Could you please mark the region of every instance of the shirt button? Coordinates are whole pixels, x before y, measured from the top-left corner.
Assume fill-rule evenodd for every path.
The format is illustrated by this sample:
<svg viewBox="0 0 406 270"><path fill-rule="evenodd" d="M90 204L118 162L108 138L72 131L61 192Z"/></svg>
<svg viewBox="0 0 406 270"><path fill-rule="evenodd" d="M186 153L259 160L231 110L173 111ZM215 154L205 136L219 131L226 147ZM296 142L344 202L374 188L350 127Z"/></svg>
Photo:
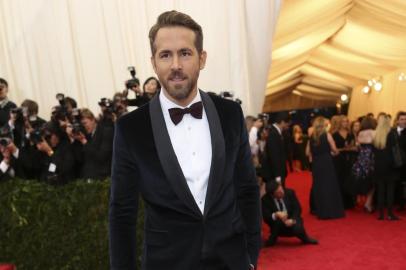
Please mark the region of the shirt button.
<svg viewBox="0 0 406 270"><path fill-rule="evenodd" d="M191 154L194 156L197 154L194 152Z"/></svg>
<svg viewBox="0 0 406 270"><path fill-rule="evenodd" d="M189 132L191 129L191 127L188 127Z"/></svg>
<svg viewBox="0 0 406 270"><path fill-rule="evenodd" d="M202 201L199 201L199 204L202 204Z"/></svg>

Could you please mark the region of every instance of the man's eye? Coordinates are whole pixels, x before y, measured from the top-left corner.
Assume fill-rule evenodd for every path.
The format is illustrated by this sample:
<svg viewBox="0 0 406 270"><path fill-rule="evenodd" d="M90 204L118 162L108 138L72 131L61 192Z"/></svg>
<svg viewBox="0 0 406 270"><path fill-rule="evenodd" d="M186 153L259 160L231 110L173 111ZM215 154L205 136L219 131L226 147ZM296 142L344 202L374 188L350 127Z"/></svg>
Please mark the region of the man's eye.
<svg viewBox="0 0 406 270"><path fill-rule="evenodd" d="M192 54L189 52L185 51L180 54L183 56L189 56Z"/></svg>
<svg viewBox="0 0 406 270"><path fill-rule="evenodd" d="M164 54L160 54L160 58L162 59L170 57L169 56L169 54L167 53L162 53Z"/></svg>

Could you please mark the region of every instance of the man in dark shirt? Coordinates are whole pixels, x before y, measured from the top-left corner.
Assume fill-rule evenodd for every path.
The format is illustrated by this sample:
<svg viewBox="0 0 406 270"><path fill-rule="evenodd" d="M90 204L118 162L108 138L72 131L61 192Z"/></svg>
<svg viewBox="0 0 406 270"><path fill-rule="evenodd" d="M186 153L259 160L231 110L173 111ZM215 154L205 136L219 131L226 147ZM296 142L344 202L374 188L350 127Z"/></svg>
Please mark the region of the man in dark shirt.
<svg viewBox="0 0 406 270"><path fill-rule="evenodd" d="M265 245L267 246L271 246L275 244L279 236L296 237L300 239L305 244L318 244L318 241L309 237L305 231L301 214L301 206L293 190L283 188L281 183L275 181L267 182L267 192L262 199L262 206L263 218L265 222L271 229L271 234Z"/></svg>
<svg viewBox="0 0 406 270"><path fill-rule="evenodd" d="M12 108L16 108L16 104L9 100L8 99L7 94L8 96L8 84L6 80L2 78L0 78L0 127L4 126L8 121L10 117L10 111Z"/></svg>

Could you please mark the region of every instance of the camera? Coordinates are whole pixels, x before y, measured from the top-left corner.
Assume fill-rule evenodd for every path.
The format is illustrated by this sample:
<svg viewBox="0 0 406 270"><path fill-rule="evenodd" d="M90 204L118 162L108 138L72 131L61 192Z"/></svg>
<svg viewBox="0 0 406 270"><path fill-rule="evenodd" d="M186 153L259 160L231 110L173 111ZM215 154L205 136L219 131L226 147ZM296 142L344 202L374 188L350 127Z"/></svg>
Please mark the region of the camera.
<svg viewBox="0 0 406 270"><path fill-rule="evenodd" d="M56 93L56 98L58 101L60 105L60 106L65 107L66 107L65 101L65 97L63 93L58 93L57 95Z"/></svg>
<svg viewBox="0 0 406 270"><path fill-rule="evenodd" d="M51 116L51 120L57 123L59 123L59 121L66 121L67 116L68 118L68 113L64 107L60 106L54 106L52 109Z"/></svg>
<svg viewBox="0 0 406 270"><path fill-rule="evenodd" d="M222 91L224 92L220 92L219 96L226 99L231 100L241 105L242 103L242 101L240 99L236 98L234 98L234 94L232 92L226 91Z"/></svg>
<svg viewBox="0 0 406 270"><path fill-rule="evenodd" d="M72 111L72 133L75 135L79 135L80 133L85 134L86 134L85 128L84 127L81 123L81 110L77 108L74 108Z"/></svg>
<svg viewBox="0 0 406 270"><path fill-rule="evenodd" d="M16 115L16 120L15 120L17 124L19 123L23 123L25 118L26 120L28 117L28 108L24 107L18 107L10 110L11 113L15 115Z"/></svg>
<svg viewBox="0 0 406 270"><path fill-rule="evenodd" d="M69 114L67 109L66 102L64 94L60 93L56 94L56 99L58 100L59 104L59 105L53 107L52 109L51 116L51 120L55 122L64 121L66 121L67 117L69 120Z"/></svg>
<svg viewBox="0 0 406 270"><path fill-rule="evenodd" d="M0 145L4 146L5 147L9 145L12 141L12 133L9 127L7 126L3 126L5 127L0 128Z"/></svg>
<svg viewBox="0 0 406 270"><path fill-rule="evenodd" d="M260 113L262 114L258 114L258 119L260 119L264 122L267 123L269 119L269 114L265 113Z"/></svg>
<svg viewBox="0 0 406 270"><path fill-rule="evenodd" d="M31 132L30 131L29 137L32 143L36 145L37 144L43 141L42 132L42 130L38 129L35 130Z"/></svg>
<svg viewBox="0 0 406 270"><path fill-rule="evenodd" d="M136 77L136 71L134 66L130 66L129 68L128 66L128 71L129 71L132 78L130 80L126 81L126 89L130 90L131 88L136 87L140 85L139 79L137 78Z"/></svg>

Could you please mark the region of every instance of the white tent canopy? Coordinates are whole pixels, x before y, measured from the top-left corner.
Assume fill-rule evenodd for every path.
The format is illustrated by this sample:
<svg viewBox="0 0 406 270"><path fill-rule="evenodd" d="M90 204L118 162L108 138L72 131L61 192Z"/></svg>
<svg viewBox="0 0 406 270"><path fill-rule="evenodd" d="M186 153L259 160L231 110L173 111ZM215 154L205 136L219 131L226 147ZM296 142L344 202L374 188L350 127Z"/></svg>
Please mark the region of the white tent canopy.
<svg viewBox="0 0 406 270"><path fill-rule="evenodd" d="M316 0L309 1L301 0L285 0L282 6L273 42L272 61L272 67L268 77L264 110L269 111L302 107L334 105L343 93L351 94L353 88L366 85L368 80L381 77L392 72L406 68L406 0L336 0L332 1Z"/></svg>
<svg viewBox="0 0 406 270"><path fill-rule="evenodd" d="M199 81L199 88L212 92L231 91L243 101L243 107L246 113L255 113L260 111L263 103L267 74L269 70L272 34L279 10L280 1L257 0L253 1L237 0L220 1L214 0L201 1L181 0L122 0L118 1L102 0L62 0L58 1L44 0L1 0L0 5L0 76L8 80L10 87L9 97L18 103L27 98L37 101L40 106L40 115L48 118L52 106L56 104L55 93L62 92L76 99L81 107L88 107L94 111L98 111L97 101L102 97L112 97L114 92L123 90L125 80L130 77L126 69L129 65L134 65L142 82L148 77L154 75L150 62L150 50L147 36L150 28L155 22L158 15L164 11L175 9L190 14L204 29L204 47L208 53L207 65Z"/></svg>

